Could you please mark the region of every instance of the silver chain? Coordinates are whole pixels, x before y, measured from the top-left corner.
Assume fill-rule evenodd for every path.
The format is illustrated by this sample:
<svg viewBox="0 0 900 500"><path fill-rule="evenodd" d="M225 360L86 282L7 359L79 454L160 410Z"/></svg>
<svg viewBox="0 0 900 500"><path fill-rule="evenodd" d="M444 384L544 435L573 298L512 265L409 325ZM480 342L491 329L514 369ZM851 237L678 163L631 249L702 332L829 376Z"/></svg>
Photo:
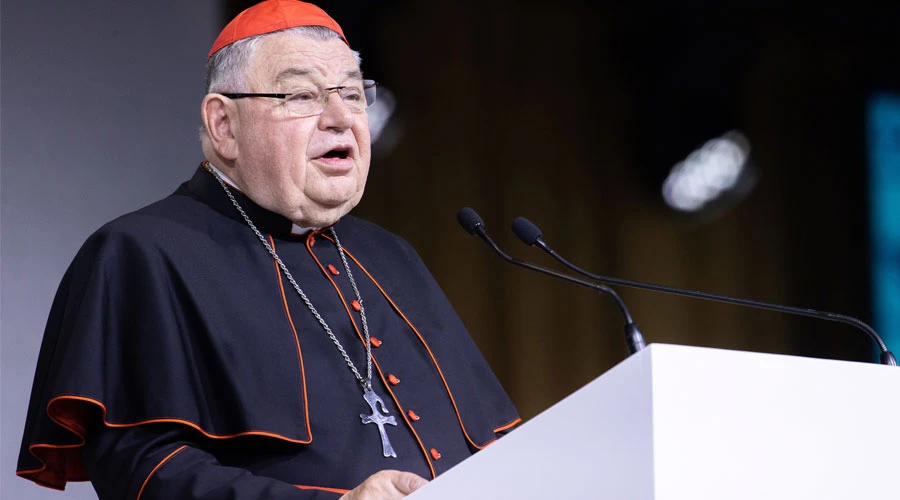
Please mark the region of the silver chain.
<svg viewBox="0 0 900 500"><path fill-rule="evenodd" d="M364 390L372 390L372 363L371 342L361 296L351 271L344 252L337 235L333 228L329 228L343 264L360 307L360 314L364 332L367 361L367 376L364 380L345 350L328 325L299 286L281 259L266 239L253 223L249 217L237 201L219 174L213 169L207 169L217 180L235 207L279 266L285 276L335 345Z"/></svg>

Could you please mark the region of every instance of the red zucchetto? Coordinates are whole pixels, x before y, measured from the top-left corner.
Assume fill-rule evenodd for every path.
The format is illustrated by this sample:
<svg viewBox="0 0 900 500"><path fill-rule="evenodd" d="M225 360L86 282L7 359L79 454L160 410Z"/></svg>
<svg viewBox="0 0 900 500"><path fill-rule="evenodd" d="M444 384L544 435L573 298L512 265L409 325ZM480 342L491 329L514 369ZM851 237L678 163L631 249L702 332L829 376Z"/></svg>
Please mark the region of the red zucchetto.
<svg viewBox="0 0 900 500"><path fill-rule="evenodd" d="M320 26L328 28L338 33L344 41L349 45L340 26L330 16L317 6L310 3L294 0L266 0L244 10L225 26L215 41L209 53L209 57L222 48L244 38L301 26Z"/></svg>

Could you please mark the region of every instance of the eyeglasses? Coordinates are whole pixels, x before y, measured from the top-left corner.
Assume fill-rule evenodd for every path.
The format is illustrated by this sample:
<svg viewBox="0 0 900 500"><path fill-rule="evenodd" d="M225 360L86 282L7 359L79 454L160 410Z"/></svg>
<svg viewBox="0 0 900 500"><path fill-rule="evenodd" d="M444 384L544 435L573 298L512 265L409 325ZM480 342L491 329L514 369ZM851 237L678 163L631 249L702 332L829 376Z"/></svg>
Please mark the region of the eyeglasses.
<svg viewBox="0 0 900 500"><path fill-rule="evenodd" d="M376 101L376 83L372 80L363 80L361 85L352 85L323 88L312 87L299 89L289 94L279 93L221 93L226 97L232 99L255 97L283 99L285 107L290 114L299 117L315 116L323 113L330 94L336 91L344 104L351 112L360 113Z"/></svg>

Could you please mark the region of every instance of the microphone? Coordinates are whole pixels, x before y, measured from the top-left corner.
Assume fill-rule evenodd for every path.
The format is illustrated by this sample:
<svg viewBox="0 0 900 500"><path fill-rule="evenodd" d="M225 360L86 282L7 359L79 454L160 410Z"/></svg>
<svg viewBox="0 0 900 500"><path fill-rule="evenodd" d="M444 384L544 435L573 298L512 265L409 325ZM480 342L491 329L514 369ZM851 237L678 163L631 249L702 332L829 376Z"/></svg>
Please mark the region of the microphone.
<svg viewBox="0 0 900 500"><path fill-rule="evenodd" d="M458 212L457 219L459 223L469 234L477 236L483 240L504 260L518 266L561 279L565 281L587 287L599 292L603 292L612 296L625 320L625 331L626 343L629 353L633 354L643 349L645 344L642 334L637 326L633 321L629 311L617 293L606 285L586 281L523 261L511 257L501 250L487 234L484 228L484 223L480 216L471 208L465 207Z"/></svg>
<svg viewBox="0 0 900 500"><path fill-rule="evenodd" d="M512 224L512 230L521 241L527 245L539 247L565 266L581 274L599 282L614 285L618 285L667 293L769 310L791 314L795 314L849 324L865 331L875 342L881 350L880 361L883 365L897 366L896 358L873 328L859 319L840 314L780 305L718 295L703 292L683 290L671 287L607 277L593 274L579 268L556 253L542 238L541 230L535 225L523 217L517 217Z"/></svg>

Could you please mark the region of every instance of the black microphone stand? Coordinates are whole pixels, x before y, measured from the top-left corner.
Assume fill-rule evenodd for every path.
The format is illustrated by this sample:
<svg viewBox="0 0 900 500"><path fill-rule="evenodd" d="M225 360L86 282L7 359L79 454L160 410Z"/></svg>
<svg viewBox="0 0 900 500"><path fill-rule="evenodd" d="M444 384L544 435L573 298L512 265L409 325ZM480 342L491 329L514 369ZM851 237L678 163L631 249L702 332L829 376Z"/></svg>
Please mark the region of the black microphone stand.
<svg viewBox="0 0 900 500"><path fill-rule="evenodd" d="M627 348L630 354L634 354L646 346L641 332L632 319L630 313L622 300L616 292L606 285L582 280L556 271L531 264L514 258L503 252L487 234L484 228L484 222L473 209L466 207L458 212L457 219L461 226L470 234L478 236L483 240L504 260L515 265L534 271L545 274L607 294L613 297L626 323L624 328Z"/></svg>
<svg viewBox="0 0 900 500"><path fill-rule="evenodd" d="M871 337L881 350L880 363L886 365L897 366L896 358L873 328L859 319L840 314L780 305L718 295L696 291L683 290L675 288L597 275L581 269L560 256L543 240L540 229L535 225L523 217L519 217L514 220L512 227L513 231L526 245L539 247L565 266L585 276L602 283L617 285L721 302L780 312L824 319L851 325L861 329Z"/></svg>

